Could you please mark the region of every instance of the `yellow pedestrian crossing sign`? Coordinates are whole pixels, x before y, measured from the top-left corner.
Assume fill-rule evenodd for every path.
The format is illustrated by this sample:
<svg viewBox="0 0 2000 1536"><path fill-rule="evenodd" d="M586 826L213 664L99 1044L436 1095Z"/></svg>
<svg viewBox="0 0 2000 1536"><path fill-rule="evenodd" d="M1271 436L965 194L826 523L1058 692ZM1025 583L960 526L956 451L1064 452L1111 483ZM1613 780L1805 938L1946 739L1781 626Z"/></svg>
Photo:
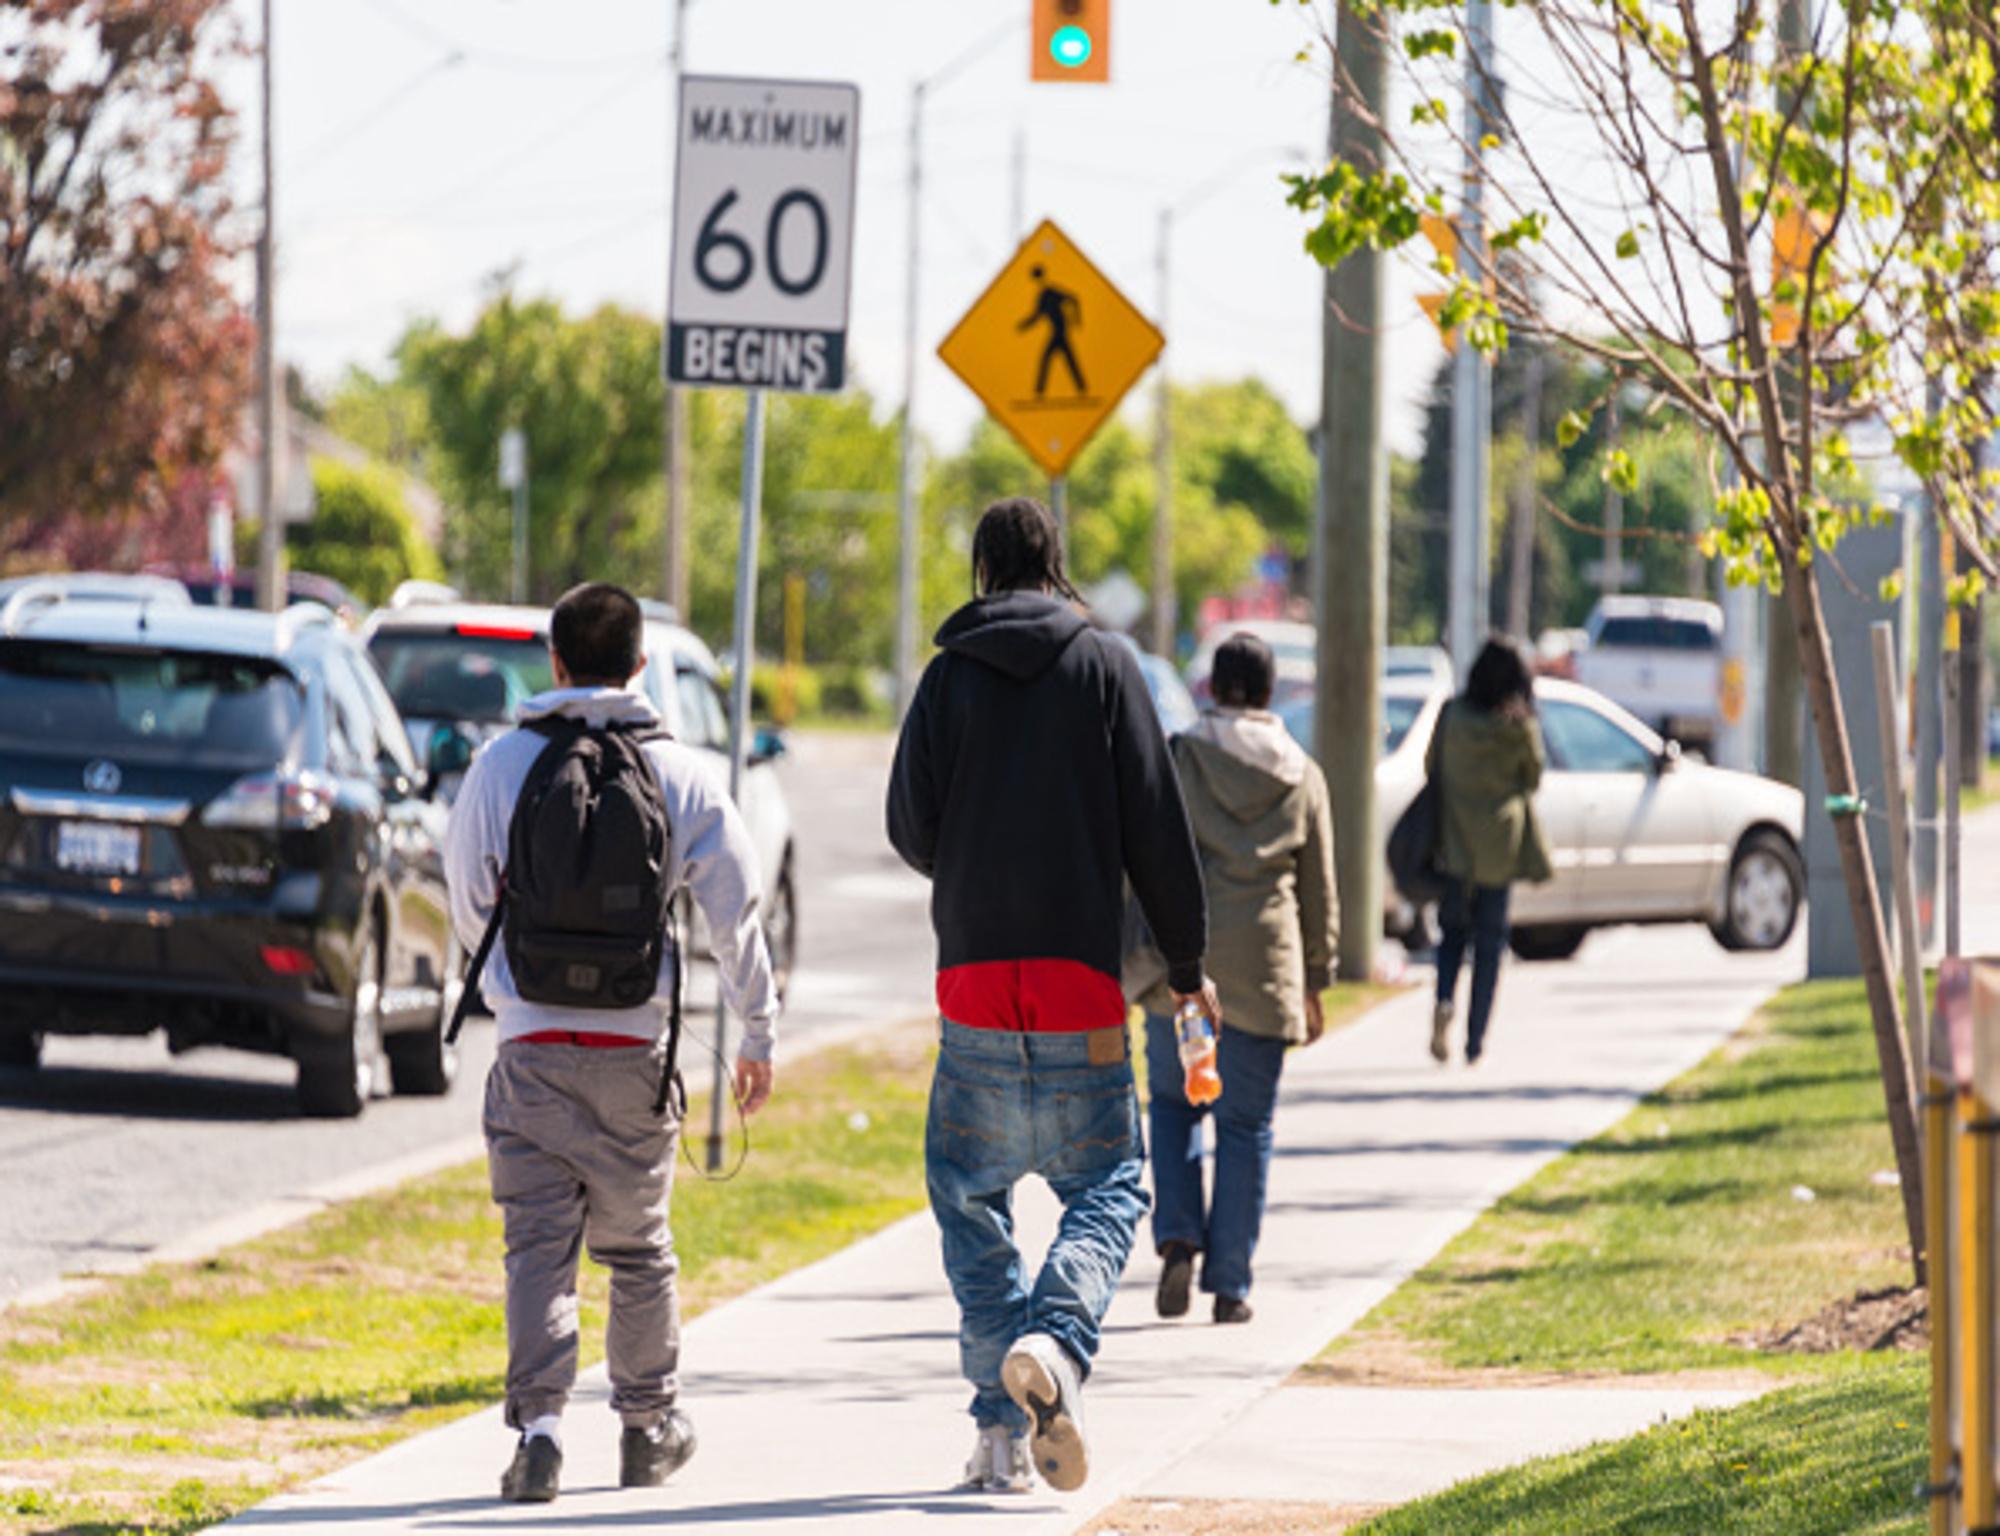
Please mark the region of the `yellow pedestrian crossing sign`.
<svg viewBox="0 0 2000 1536"><path fill-rule="evenodd" d="M972 390L1045 472L1059 477L1163 349L1164 337L1051 221L1044 221L1026 240L940 346L938 355Z"/></svg>

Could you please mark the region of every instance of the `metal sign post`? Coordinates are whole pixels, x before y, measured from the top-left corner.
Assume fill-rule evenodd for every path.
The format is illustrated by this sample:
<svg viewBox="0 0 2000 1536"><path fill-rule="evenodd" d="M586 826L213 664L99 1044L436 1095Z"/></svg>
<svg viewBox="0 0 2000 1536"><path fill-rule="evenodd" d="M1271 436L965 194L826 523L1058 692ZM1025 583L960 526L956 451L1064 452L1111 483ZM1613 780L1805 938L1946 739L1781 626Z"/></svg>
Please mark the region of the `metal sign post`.
<svg viewBox="0 0 2000 1536"><path fill-rule="evenodd" d="M860 91L850 84L688 75L680 84L670 289L662 371L669 384L744 388L746 401L731 703L731 796L741 806L749 751L757 567L767 390L834 393L844 386L860 119ZM706 1161L711 1173L722 1167L727 1083L727 1004L719 997Z"/></svg>
<svg viewBox="0 0 2000 1536"><path fill-rule="evenodd" d="M528 562L527 446L525 435L519 427L509 427L503 433L500 445L499 484L511 491L513 512L511 546L511 601L517 605L527 602Z"/></svg>

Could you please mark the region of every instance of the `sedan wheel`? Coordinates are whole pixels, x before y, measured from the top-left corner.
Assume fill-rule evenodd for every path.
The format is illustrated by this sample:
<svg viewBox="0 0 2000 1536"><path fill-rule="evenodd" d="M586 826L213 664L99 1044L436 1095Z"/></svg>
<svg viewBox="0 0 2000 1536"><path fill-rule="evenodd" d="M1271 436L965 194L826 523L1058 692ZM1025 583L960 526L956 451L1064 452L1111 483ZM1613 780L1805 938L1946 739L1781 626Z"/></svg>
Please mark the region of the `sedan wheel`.
<svg viewBox="0 0 2000 1536"><path fill-rule="evenodd" d="M448 1092L459 1074L460 1058L459 1045L444 1039L463 988L460 957L455 940L448 947L436 1020L422 1029L388 1036L386 1047L391 1080L397 1095L439 1096Z"/></svg>
<svg viewBox="0 0 2000 1536"><path fill-rule="evenodd" d="M1773 950L1785 944L1795 927L1803 898L1803 875L1797 853L1787 838L1772 832L1759 832L1747 838L1738 850L1729 874L1724 921L1713 930L1724 947L1736 950Z"/></svg>
<svg viewBox="0 0 2000 1536"><path fill-rule="evenodd" d="M788 861L782 872L770 906L765 915L764 923L774 982L780 1002L786 997L796 962L798 936L795 889L790 866Z"/></svg>
<svg viewBox="0 0 2000 1536"><path fill-rule="evenodd" d="M351 1118L359 1115L368 1100L387 1096L391 1086L381 1027L381 954L379 941L371 925L357 964L350 1033L342 1040L328 1043L299 1060L297 1086L302 1112L316 1118Z"/></svg>
<svg viewBox="0 0 2000 1536"><path fill-rule="evenodd" d="M0 1030L0 1069L30 1071L37 1069L40 1064L43 1037L41 1033L27 1030Z"/></svg>

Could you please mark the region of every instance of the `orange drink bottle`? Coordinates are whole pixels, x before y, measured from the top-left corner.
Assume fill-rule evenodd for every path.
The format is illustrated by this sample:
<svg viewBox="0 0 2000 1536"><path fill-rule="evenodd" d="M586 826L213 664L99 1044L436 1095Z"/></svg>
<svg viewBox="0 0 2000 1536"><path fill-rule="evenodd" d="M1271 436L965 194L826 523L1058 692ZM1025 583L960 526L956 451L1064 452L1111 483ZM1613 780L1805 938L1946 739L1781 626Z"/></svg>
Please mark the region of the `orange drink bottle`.
<svg viewBox="0 0 2000 1536"><path fill-rule="evenodd" d="M1184 1069L1184 1092L1188 1103L1198 1106L1214 1103L1221 1095L1222 1085L1217 1066L1217 1034L1215 1022L1209 1018L1198 1001L1190 1000L1180 1004L1174 1016L1179 1055Z"/></svg>

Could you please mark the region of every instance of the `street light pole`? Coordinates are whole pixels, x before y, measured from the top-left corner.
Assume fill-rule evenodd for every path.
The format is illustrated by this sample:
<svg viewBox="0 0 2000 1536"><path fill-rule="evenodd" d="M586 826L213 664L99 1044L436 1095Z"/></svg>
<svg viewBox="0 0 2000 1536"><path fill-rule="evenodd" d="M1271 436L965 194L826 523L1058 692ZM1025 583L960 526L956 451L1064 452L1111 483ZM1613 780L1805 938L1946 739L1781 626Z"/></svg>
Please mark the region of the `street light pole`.
<svg viewBox="0 0 2000 1536"><path fill-rule="evenodd" d="M1170 207L1159 211L1156 262L1157 280L1156 323L1162 335L1169 338L1156 361L1156 402L1155 465L1157 486L1152 555L1152 622L1151 649L1156 655L1172 660L1174 653L1176 607L1172 568L1173 480L1173 453L1171 435L1171 390L1166 348L1171 345L1168 318L1170 295L1170 259L1173 213Z"/></svg>
<svg viewBox="0 0 2000 1536"><path fill-rule="evenodd" d="M675 609L684 624L689 621L688 519L690 438L687 393L668 380L664 387L664 470L666 501L662 562L662 598ZM670 106L668 129L670 151L678 144L678 89L685 62L685 21L690 0L671 0L672 28L669 54ZM667 190L671 228L675 173L670 152Z"/></svg>
<svg viewBox="0 0 2000 1536"><path fill-rule="evenodd" d="M898 501L899 548L895 672L896 711L899 720L909 711L915 693L918 615L919 548L914 418L918 356L922 172L922 128L927 82L919 80L912 89L908 158L903 410L901 414Z"/></svg>
<svg viewBox="0 0 2000 1536"><path fill-rule="evenodd" d="M281 511L277 504L279 411L274 338L275 321L274 204L272 0L262 0L261 97L261 172L262 224L256 251L258 416L259 450L257 477L260 526L255 599L264 610L276 611L284 606L284 559Z"/></svg>
<svg viewBox="0 0 2000 1536"><path fill-rule="evenodd" d="M899 552L898 571L898 603L894 666L897 719L907 712L916 688L920 597L919 576L920 541L915 423L920 321L919 287L922 208L923 118L927 97L956 75L1021 29L1017 18L1007 22L928 77L913 82L908 142L908 221L906 253L903 402L900 425L898 501Z"/></svg>
<svg viewBox="0 0 2000 1536"><path fill-rule="evenodd" d="M1490 495L1491 367L1485 356L1462 335L1453 357L1450 535L1449 647L1458 677L1465 678L1489 621L1490 554L1487 537ZM1493 65L1491 0L1471 0L1466 11L1469 46L1465 124L1465 177L1458 232L1459 257L1475 282L1484 282L1483 216L1484 139L1489 131L1489 82Z"/></svg>

